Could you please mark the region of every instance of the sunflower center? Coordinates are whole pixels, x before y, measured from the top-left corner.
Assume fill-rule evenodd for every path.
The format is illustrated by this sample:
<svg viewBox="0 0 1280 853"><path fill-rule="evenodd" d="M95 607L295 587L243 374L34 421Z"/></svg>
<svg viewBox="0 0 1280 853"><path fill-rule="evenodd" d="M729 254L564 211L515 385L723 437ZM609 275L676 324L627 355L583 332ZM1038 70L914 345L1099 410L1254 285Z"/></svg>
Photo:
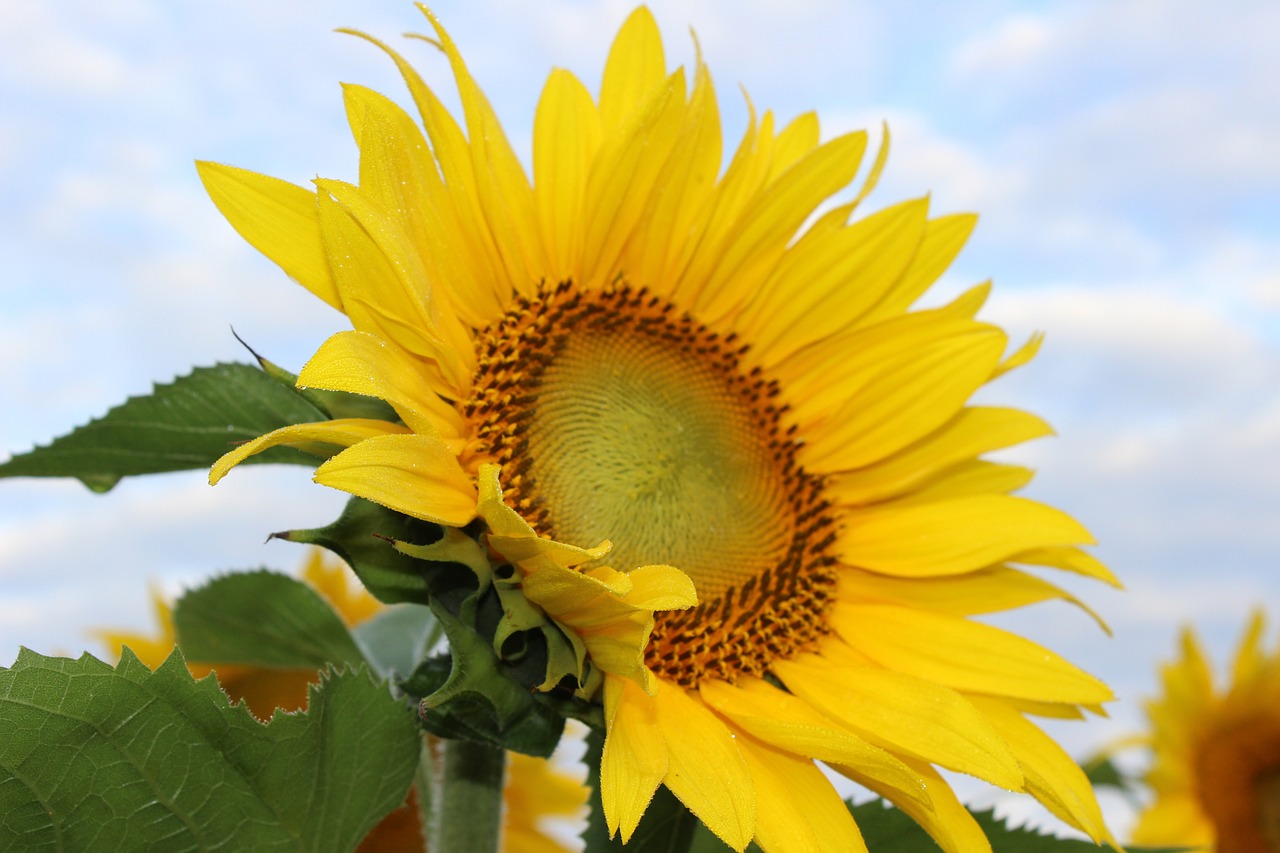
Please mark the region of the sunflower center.
<svg viewBox="0 0 1280 853"><path fill-rule="evenodd" d="M1218 833L1216 849L1222 853L1280 853L1280 718L1266 714L1232 722L1207 736L1197 760L1196 771L1202 802Z"/></svg>
<svg viewBox="0 0 1280 853"><path fill-rule="evenodd" d="M515 305L501 321L481 334L480 369L473 396L464 408L485 448L502 466L507 499L541 534L584 546L609 538L615 546L606 561L620 570L657 562L682 568L695 583L701 604L688 612L659 613L646 659L659 674L690 687L707 675L732 680L741 673L763 675L771 661L807 648L826 631L823 615L834 588L834 560L825 553L834 535L819 481L797 468L794 443L780 423L777 384L740 365L746 349L711 331L664 300L624 285L608 291L580 292L567 284Z"/></svg>
<svg viewBox="0 0 1280 853"><path fill-rule="evenodd" d="M1257 806L1259 828L1268 853L1280 853L1280 766L1266 769L1255 779L1253 787L1254 798Z"/></svg>

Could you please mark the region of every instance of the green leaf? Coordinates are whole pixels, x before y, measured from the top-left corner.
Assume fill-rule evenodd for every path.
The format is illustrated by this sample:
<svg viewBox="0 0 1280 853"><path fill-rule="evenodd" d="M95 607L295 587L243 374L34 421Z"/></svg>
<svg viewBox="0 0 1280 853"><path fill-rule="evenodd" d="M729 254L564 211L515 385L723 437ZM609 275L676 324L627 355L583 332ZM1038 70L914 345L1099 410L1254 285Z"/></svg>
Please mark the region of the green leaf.
<svg viewBox="0 0 1280 853"><path fill-rule="evenodd" d="M423 562L398 552L388 539L426 545L443 537L443 527L401 514L364 499L353 496L347 503L340 517L328 526L310 530L297 530L274 534L275 538L321 546L335 553L351 566L370 593L385 603L408 602L426 605L431 599Z"/></svg>
<svg viewBox="0 0 1280 853"><path fill-rule="evenodd" d="M308 713L277 713L268 725L257 722L243 706L231 706L212 676L195 682L178 650L153 674L126 648L116 669L86 654L77 660L45 657L23 649L13 667L0 670L0 844L0 849L121 851L158 850L351 851L382 816L402 803L418 761L420 738L410 712L362 668L328 675L311 692Z"/></svg>
<svg viewBox="0 0 1280 853"><path fill-rule="evenodd" d="M909 816L881 800L877 799L850 807L870 853L922 853L939 849L922 828ZM1010 827L1006 820L995 817L991 810L970 811L990 841L993 853L1096 853L1104 849L1087 840L1061 838L1026 827ZM1143 848L1127 847L1128 853L1175 853L1183 848Z"/></svg>
<svg viewBox="0 0 1280 853"><path fill-rule="evenodd" d="M592 728L588 735L585 760L589 769L588 785L591 790L588 823L582 837L588 853L691 853L705 850L711 853L731 850L699 822L664 785L659 786L636 830L629 841L623 846L620 835L611 839L603 813L600 792L600 769L604 735L603 728Z"/></svg>
<svg viewBox="0 0 1280 853"><path fill-rule="evenodd" d="M849 806L870 853L925 853L941 850L919 824L907 814L880 799ZM970 811L990 841L993 853L1096 853L1105 848L1085 840L1061 838L1026 827L1010 827L1005 820L996 818L991 810ZM687 853L726 853L731 849L700 823ZM1190 848L1150 848L1128 846L1129 853L1180 853ZM747 849L749 853L760 849L753 843ZM586 853L594 853L590 843ZM624 853L632 853L629 844Z"/></svg>
<svg viewBox="0 0 1280 853"><path fill-rule="evenodd" d="M306 583L279 573L261 570L222 576L184 594L174 608L173 619L179 645L188 659L206 663L242 664L283 669L321 669L328 665L364 663L364 656L343 621L328 602Z"/></svg>
<svg viewBox="0 0 1280 853"><path fill-rule="evenodd" d="M133 397L104 415L41 447L15 456L0 465L0 476L76 477L94 491L110 490L123 476L206 468L236 445L286 425L326 420L326 415L297 392L250 365L220 364L199 369L166 385L156 385L150 395ZM316 457L282 446L247 459L248 463L283 462L316 465Z"/></svg>
<svg viewBox="0 0 1280 853"><path fill-rule="evenodd" d="M1140 803L1143 791L1141 777L1130 774L1121 769L1109 755L1101 755L1082 763L1082 767L1089 781L1095 788L1108 787L1117 789L1136 805Z"/></svg>

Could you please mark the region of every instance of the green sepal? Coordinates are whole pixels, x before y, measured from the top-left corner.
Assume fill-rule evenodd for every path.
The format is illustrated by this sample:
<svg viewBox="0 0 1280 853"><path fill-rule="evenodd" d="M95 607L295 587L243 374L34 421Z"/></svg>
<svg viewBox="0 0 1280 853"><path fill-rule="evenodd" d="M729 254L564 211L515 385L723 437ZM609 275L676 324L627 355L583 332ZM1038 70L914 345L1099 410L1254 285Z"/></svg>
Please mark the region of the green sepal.
<svg viewBox="0 0 1280 853"><path fill-rule="evenodd" d="M587 662L586 648L579 637L565 632L538 607L526 598L521 587L522 574L519 568L510 564L492 565L485 548L475 539L458 529L446 528L443 537L431 545L421 546L395 542L396 551L437 566L446 565L466 566L475 577L478 596L460 601L457 614L462 622L475 625L478 631L492 636L492 650L517 679L538 691L547 692L571 681L576 696L585 700L594 695L603 676ZM476 610L477 603L488 600L485 589L492 589L498 604L482 613Z"/></svg>
<svg viewBox="0 0 1280 853"><path fill-rule="evenodd" d="M427 545L440 539L444 530L441 526L405 515L359 497L351 497L337 520L324 527L307 530L296 530L273 534L273 538L321 546L333 552L351 566L363 584L375 598L387 604L405 602L427 605L430 600L429 586L422 562L397 551L392 541Z"/></svg>
<svg viewBox="0 0 1280 853"><path fill-rule="evenodd" d="M189 660L210 663L239 664L281 669L321 669L327 665L358 664L366 660L343 620L311 586L290 576L263 570L221 576L185 593L174 606L173 620L178 642Z"/></svg>
<svg viewBox="0 0 1280 853"><path fill-rule="evenodd" d="M397 685L409 695L422 698L419 707L419 718L425 729L441 737L467 740L541 757L549 757L562 736L565 723L561 710L544 696L521 686L492 652L491 643L439 604L432 608L449 639L450 655L430 659L421 664L410 678Z"/></svg>
<svg viewBox="0 0 1280 853"><path fill-rule="evenodd" d="M507 664L520 663L530 657L528 632L538 631L544 634L548 650L555 641L557 665L566 662L565 648L567 641L542 610L529 601L513 578L519 573L509 564L499 568L507 577L498 577L485 551L478 542L457 529L448 528L440 540L424 547L396 541L396 550L416 559L435 564L457 564L467 567L475 576L477 591L482 594L489 587L498 598L498 620L493 629L492 646L495 655ZM539 690L549 690L559 684L566 674L580 678L580 666L557 671L549 667L543 670L535 686ZM476 606L483 596L477 595L460 602L459 617L461 621L477 625Z"/></svg>
<svg viewBox="0 0 1280 853"><path fill-rule="evenodd" d="M155 385L150 394L132 397L101 416L44 446L16 455L0 465L0 477L75 477L95 492L109 491L122 477L210 467L217 459L240 443L288 425L328 420L327 414L299 393L251 365L226 363L200 368L165 385ZM291 448L277 446L244 461L249 464L276 462L315 465L315 457Z"/></svg>
<svg viewBox="0 0 1280 853"><path fill-rule="evenodd" d="M13 666L0 672L0 849L96 851L218 849L269 851L350 851L387 812L401 805L418 763L420 738L411 713L363 668L325 673L319 685L311 687L307 713L277 713L268 724L259 723L243 705L232 705L213 677L194 680L177 650L153 673L126 648L116 668L86 654L77 660L47 657L23 649Z"/></svg>
<svg viewBox="0 0 1280 853"><path fill-rule="evenodd" d="M564 661L567 642L556 626L542 616L524 599L498 593L494 570L484 549L469 535L460 529L446 528L439 541L423 547L397 541L397 550L416 559L430 588L430 606L448 639L450 654L427 660L398 687L421 700L418 713L425 728L442 737L461 738L546 758L561 738L565 716L592 717L596 709L560 690L541 692L538 688L557 688L561 677L548 685L548 637L559 637L555 658ZM536 627L514 631L503 628L509 620ZM509 572L510 566L501 566L499 572Z"/></svg>

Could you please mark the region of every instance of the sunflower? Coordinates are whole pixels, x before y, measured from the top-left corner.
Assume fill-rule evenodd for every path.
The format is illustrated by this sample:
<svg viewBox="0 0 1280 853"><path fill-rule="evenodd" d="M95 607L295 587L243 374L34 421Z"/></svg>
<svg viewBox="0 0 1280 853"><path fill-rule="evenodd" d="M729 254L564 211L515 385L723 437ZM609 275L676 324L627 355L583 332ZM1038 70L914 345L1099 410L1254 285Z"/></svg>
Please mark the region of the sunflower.
<svg viewBox="0 0 1280 853"><path fill-rule="evenodd" d="M212 199L244 238L353 323L324 343L298 376L298 385L376 396L393 405L401 422L341 420L283 428L236 449L214 465L212 482L249 455L278 444L335 447L314 480L450 528L484 519L491 555L522 568L525 594L601 654L606 732L600 787L609 830L629 839L660 783L735 850L755 839L765 850L864 850L856 824L816 760L889 799L915 818L948 851L988 850L986 839L938 771L942 767L1029 794L1096 840L1111 840L1084 774L1029 717L1078 717L1113 697L1107 686L1031 641L968 617L1070 595L1020 566L1056 568L1115 583L1112 573L1082 549L1092 537L1066 513L1015 495L1031 472L978 457L1051 432L1041 419L1016 409L967 405L976 389L1035 355L1038 337L1007 355L1007 335L975 317L989 290L981 284L940 308L910 310L957 255L976 221L972 215L929 216L928 199L907 200L860 219L852 215L877 181L888 150L883 144L853 198L834 198L854 181L869 144L864 131L822 141L813 113L783 125L755 110L726 166L716 94L706 65L669 71L654 18L641 7L622 26L609 55L597 99L568 71L553 70L537 104L530 180L447 31L424 9L458 86L465 122L460 126L411 65L382 43L406 81L425 130L386 97L359 86L345 86L346 108L360 152L359 185L318 178L314 191L229 166L200 164ZM698 605L668 572L673 566L691 577ZM599 582L590 596L573 578Z"/></svg>
<svg viewBox="0 0 1280 853"><path fill-rule="evenodd" d="M1195 844L1225 853L1273 853L1280 850L1280 648L1268 654L1261 645L1265 617L1257 611L1247 626L1233 665L1230 684L1223 692L1215 687L1211 667L1193 630L1185 628L1181 640L1181 658L1163 667L1164 696L1147 704L1154 760L1145 780L1155 794L1155 801L1142 813L1132 836L1135 844Z"/></svg>
<svg viewBox="0 0 1280 853"><path fill-rule="evenodd" d="M546 821L576 817L590 794L579 778L546 760L509 752L504 797L503 849L523 853L558 853L569 850L545 829ZM276 709L296 711L307 707L309 685L318 681L320 673L314 670L283 670L244 665L189 663L188 668L197 679L215 672L219 685L233 701L243 702L260 721L270 718ZM358 584L347 566L315 547L301 570L301 579L324 597L348 626L355 626L376 614L383 606ZM176 642L171 606L159 595L152 595L157 627L155 634L108 631L97 632L117 660L125 645L153 671L167 659ZM423 841L416 790L411 790L404 804L387 815L359 845L359 853L422 849Z"/></svg>

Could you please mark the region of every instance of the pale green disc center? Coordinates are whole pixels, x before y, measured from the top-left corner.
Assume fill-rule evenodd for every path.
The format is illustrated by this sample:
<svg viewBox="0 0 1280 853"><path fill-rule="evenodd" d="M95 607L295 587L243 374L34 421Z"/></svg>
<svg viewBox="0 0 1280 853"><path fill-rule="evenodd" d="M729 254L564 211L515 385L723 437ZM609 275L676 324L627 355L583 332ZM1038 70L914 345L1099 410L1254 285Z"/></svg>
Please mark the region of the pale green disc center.
<svg viewBox="0 0 1280 853"><path fill-rule="evenodd" d="M734 382L725 365L672 343L628 329L612 335L596 331L571 336L544 371L536 392L527 438L529 466L537 496L544 500L557 540L586 547L608 538L615 546L604 562L620 570L656 563L676 566L692 577L701 601L709 602L781 562L791 545L795 521L784 478L769 444L772 428L762 423L744 394L745 381Z"/></svg>

